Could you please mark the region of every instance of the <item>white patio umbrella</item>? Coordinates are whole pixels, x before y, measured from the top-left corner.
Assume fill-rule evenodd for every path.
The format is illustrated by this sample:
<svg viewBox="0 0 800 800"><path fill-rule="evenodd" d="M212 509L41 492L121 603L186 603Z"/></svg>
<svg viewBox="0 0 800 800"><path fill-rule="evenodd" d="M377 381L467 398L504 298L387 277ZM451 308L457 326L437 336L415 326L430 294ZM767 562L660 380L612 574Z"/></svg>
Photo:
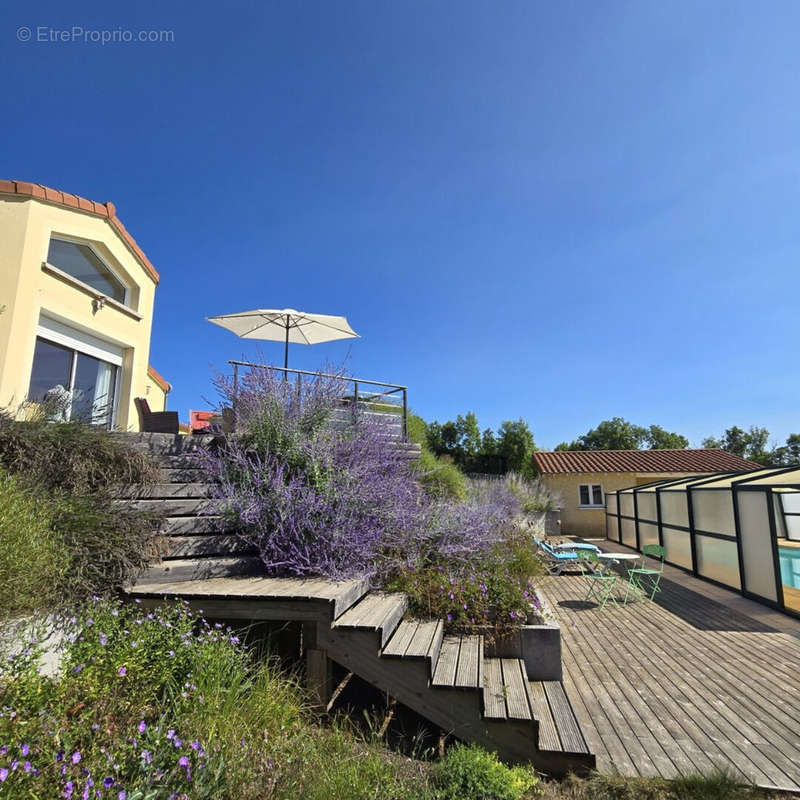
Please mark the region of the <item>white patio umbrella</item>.
<svg viewBox="0 0 800 800"><path fill-rule="evenodd" d="M345 317L302 312L292 309L256 309L232 314L222 315L206 318L208 321L232 331L241 338L285 342L285 359L284 368L288 368L288 346L290 342L302 344L315 344L347 338L361 338L351 327Z"/></svg>

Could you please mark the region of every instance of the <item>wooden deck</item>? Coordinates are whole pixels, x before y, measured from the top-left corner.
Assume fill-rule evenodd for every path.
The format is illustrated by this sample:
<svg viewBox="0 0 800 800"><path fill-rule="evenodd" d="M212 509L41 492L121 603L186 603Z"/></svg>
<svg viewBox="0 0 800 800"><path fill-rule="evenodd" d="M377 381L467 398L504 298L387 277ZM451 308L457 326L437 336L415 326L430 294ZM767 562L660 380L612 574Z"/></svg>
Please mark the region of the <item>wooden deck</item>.
<svg viewBox="0 0 800 800"><path fill-rule="evenodd" d="M561 625L565 687L590 748L596 754L598 770L628 776L661 776L666 778L721 769L760 786L800 792L800 639L775 611L780 630L735 609L737 595L714 587L722 602L709 598L706 584L688 576L671 576L667 567L657 601L600 608L584 601L586 587L581 576L564 575L544 579L541 589Z"/></svg>

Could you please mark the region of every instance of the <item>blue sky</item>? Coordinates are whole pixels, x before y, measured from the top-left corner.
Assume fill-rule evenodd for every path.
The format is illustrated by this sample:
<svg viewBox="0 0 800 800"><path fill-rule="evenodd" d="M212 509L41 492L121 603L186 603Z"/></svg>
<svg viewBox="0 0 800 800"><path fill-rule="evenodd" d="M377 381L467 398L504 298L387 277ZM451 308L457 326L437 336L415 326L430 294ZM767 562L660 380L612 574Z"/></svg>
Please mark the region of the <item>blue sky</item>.
<svg viewBox="0 0 800 800"><path fill-rule="evenodd" d="M524 416L542 449L577 436L611 415L683 432L695 444L733 424L767 426L777 441L798 428L798 286L800 178L800 5L795 2L466 2L385 2L135 3L45 2L0 9L5 120L0 133L0 177L38 182L114 205L160 273L150 362L175 386L169 402L183 417L210 395L211 366L256 353L256 346L203 321L206 316L257 307L287 307L347 316L362 340L291 349L290 366L308 368L347 356L352 373L409 385L411 405L428 420L475 410L483 427ZM37 28L174 30L173 43L142 44L35 41ZM282 345L264 343L263 352L281 364ZM19 26L32 28L34 41L17 42Z"/></svg>

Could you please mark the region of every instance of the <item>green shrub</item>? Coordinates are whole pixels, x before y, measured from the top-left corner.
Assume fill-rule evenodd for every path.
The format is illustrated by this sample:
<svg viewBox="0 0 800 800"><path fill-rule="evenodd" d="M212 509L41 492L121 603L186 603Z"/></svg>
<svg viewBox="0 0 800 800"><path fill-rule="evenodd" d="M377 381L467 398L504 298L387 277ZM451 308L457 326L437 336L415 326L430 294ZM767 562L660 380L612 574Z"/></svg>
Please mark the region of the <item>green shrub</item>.
<svg viewBox="0 0 800 800"><path fill-rule="evenodd" d="M355 800L416 795L414 785L400 785L398 768L385 751L358 738L345 726L319 727L304 707L304 695L295 679L280 672L274 660L257 661L232 629L197 618L182 604L166 605L149 612L115 602L95 601L81 610L67 629L68 641L59 672L51 679L36 672L37 640L0 666L0 780L3 798L80 797L90 778L106 798L125 790L128 799L180 797L255 800L268 797ZM105 792L103 782L109 778L113 792Z"/></svg>
<svg viewBox="0 0 800 800"><path fill-rule="evenodd" d="M426 450L422 450L420 459L414 464L415 476L428 494L435 497L463 501L467 499L467 478L455 464L447 462Z"/></svg>
<svg viewBox="0 0 800 800"><path fill-rule="evenodd" d="M532 769L519 766L509 767L503 764L494 754L487 752L476 746L469 746L458 744L450 749L435 769L433 779L434 789L433 796L438 800L519 800L526 792L530 792L539 783Z"/></svg>
<svg viewBox="0 0 800 800"><path fill-rule="evenodd" d="M39 500L31 489L24 487L17 478L0 469L0 607L3 615L15 616L51 607L57 598L69 563L69 554L64 544L52 530L52 509L50 503Z"/></svg>
<svg viewBox="0 0 800 800"><path fill-rule="evenodd" d="M133 448L103 429L80 422L49 423L37 418L30 421L17 421L10 413L0 411L0 465L13 473L22 473L29 482L38 484L50 491L68 494L88 494L101 488L121 484L146 484L155 482L158 477L158 465L148 454Z"/></svg>
<svg viewBox="0 0 800 800"><path fill-rule="evenodd" d="M411 612L419 617L443 619L447 631L470 631L478 627L487 632L490 638L501 638L532 618L539 620L541 603L532 586L533 579L545 572L543 566L533 551L529 536L514 528L508 528L501 542L492 549L479 570L460 570L448 563L410 568L395 576L388 586L390 590L403 592L408 596Z"/></svg>
<svg viewBox="0 0 800 800"><path fill-rule="evenodd" d="M149 484L158 478L158 465L148 456L101 429L79 422L53 424L38 420L21 422L0 411L0 468L13 477L15 486L28 498L27 505L17 503L7 525L9 533L0 544L0 574L12 576L0 586L0 592L14 593L13 585L21 592L16 603L0 604L3 613L21 613L38 609L54 611L90 596L111 593L135 578L159 554L163 540L158 534L158 517L122 506L112 494L116 484ZM28 542L18 526L24 524L24 513L35 514L37 522Z"/></svg>

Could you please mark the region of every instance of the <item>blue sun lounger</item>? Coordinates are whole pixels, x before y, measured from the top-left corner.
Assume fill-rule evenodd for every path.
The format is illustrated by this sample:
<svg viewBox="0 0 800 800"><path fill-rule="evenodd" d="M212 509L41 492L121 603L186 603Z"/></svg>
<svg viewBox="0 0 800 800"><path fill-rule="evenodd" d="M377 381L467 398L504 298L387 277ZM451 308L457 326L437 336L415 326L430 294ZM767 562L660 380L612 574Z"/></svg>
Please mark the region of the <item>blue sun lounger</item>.
<svg viewBox="0 0 800 800"><path fill-rule="evenodd" d="M534 541L539 549L546 567L550 575L559 575L566 569L572 569L579 570L581 567L579 563L577 551L556 550L538 537L534 537Z"/></svg>

